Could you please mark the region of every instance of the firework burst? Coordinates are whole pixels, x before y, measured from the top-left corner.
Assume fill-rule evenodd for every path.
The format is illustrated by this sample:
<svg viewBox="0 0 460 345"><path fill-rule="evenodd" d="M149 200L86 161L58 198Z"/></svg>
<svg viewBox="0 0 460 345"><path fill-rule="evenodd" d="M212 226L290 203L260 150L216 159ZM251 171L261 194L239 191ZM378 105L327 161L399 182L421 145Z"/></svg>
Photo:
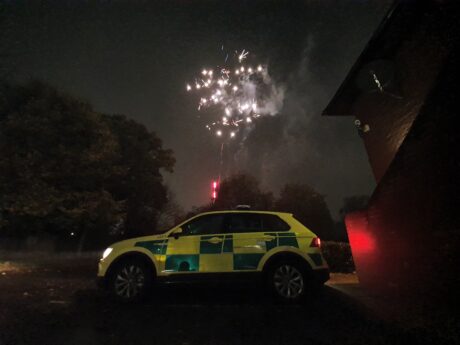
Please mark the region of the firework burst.
<svg viewBox="0 0 460 345"><path fill-rule="evenodd" d="M196 95L198 102L198 110L217 108L217 118L204 126L217 137L224 139L233 139L245 129L250 129L256 119L265 115L275 115L278 111L282 104L284 94L282 89L276 87L269 76L267 66L260 64L251 64L248 60L248 51L235 52L235 58L233 64L228 59L228 53L225 59L226 66L215 68L203 68L193 83L186 84L186 91Z"/></svg>

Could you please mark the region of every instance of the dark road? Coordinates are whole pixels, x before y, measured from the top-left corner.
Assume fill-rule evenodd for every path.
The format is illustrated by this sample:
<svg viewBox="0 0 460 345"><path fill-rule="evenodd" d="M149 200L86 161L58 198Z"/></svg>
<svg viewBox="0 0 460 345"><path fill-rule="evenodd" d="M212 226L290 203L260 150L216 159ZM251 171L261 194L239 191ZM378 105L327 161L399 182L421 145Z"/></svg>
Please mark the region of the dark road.
<svg viewBox="0 0 460 345"><path fill-rule="evenodd" d="M113 301L105 294L97 289L94 282L96 260L88 258L63 258L58 260L54 259L28 260L11 261L1 267L0 283L2 292L0 296L0 344L191 344L398 344L409 343L430 344L430 340L419 333L409 333L377 319L369 310L337 290L327 286L320 293L309 296L302 305L279 305L256 289L248 287L230 287L166 286L157 288L148 301L134 305L121 305Z"/></svg>

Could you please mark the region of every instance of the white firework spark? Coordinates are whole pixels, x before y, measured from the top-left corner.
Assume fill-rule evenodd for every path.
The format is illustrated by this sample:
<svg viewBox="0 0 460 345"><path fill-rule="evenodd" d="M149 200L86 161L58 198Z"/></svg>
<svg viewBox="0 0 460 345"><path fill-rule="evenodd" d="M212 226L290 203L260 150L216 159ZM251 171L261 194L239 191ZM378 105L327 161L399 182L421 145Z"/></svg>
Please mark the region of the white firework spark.
<svg viewBox="0 0 460 345"><path fill-rule="evenodd" d="M247 56L249 52L246 52L244 48L243 50L238 56L238 60L240 64L244 59L246 59Z"/></svg>

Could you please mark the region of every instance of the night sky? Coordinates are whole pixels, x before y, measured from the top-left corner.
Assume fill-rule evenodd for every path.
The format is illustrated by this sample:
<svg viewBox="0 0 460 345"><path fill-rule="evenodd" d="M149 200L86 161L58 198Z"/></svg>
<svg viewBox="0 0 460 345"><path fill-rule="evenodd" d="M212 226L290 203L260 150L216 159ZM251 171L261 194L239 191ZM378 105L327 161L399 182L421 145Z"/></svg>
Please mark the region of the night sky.
<svg viewBox="0 0 460 345"><path fill-rule="evenodd" d="M218 173L220 141L204 128L204 122L196 108L196 100L185 92L185 86L203 66L212 66L222 63L222 46L228 51L247 49L260 62L266 64L277 85L286 91L279 115L261 119L245 139L232 143L225 151L226 173L245 171L259 178L264 188L276 192L287 182L307 183L326 196L331 211L335 217L344 197L359 194L368 194L373 190L374 182L364 147L350 117L321 117L321 112L330 100L387 10L390 1L221 1L71 1L4 1L3 20L8 25L1 38L11 54L3 63L11 81L42 79L77 97L87 100L100 112L126 115L144 124L159 135L166 147L174 150L177 163L173 174L165 173L165 179L184 208L209 202L210 182Z"/></svg>

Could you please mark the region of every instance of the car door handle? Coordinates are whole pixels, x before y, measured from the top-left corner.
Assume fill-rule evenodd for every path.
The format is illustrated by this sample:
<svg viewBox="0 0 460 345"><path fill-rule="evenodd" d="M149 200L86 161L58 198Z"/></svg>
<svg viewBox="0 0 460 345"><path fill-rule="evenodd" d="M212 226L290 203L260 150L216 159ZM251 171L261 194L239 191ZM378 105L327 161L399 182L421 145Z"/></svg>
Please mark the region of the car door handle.
<svg viewBox="0 0 460 345"><path fill-rule="evenodd" d="M277 238L275 236L267 235L265 236L263 236L263 240L267 241L271 241Z"/></svg>
<svg viewBox="0 0 460 345"><path fill-rule="evenodd" d="M213 237L206 242L208 242L214 244L221 243L223 241L222 238L217 237Z"/></svg>

